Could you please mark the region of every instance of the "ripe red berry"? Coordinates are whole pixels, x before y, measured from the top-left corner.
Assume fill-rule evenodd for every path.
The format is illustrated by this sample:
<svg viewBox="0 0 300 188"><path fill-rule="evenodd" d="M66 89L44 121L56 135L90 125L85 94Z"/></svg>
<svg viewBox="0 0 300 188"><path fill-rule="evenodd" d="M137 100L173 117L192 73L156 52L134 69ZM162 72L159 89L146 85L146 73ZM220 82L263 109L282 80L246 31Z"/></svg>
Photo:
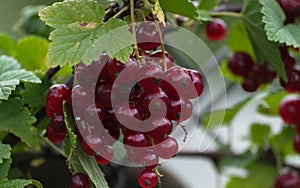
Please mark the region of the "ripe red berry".
<svg viewBox="0 0 300 188"><path fill-rule="evenodd" d="M163 66L163 52L160 50L156 50L158 51L155 51L149 56L152 57L154 61L159 62L159 64ZM172 56L166 52L165 53L165 58L166 56L165 62L166 60L167 69L169 69L174 66L174 60Z"/></svg>
<svg viewBox="0 0 300 188"><path fill-rule="evenodd" d="M144 22L136 26L136 38L138 43L138 47L144 50L155 50L161 43L161 42L158 30L155 22ZM161 26L160 29L163 36L163 29Z"/></svg>
<svg viewBox="0 0 300 188"><path fill-rule="evenodd" d="M67 101L67 102L71 103L71 92L69 88L66 85L62 84L57 84L50 87L46 95L46 112L48 117L51 117L54 113L59 114L63 114L63 101Z"/></svg>
<svg viewBox="0 0 300 188"><path fill-rule="evenodd" d="M296 188L300 187L300 180L298 176L295 174L290 172L285 174L278 176L280 177L277 177L274 188Z"/></svg>
<svg viewBox="0 0 300 188"><path fill-rule="evenodd" d="M106 146L100 154L96 154L94 157L97 163L97 164L101 165L105 165L109 163L113 158L113 153L114 155L112 148L108 146Z"/></svg>
<svg viewBox="0 0 300 188"><path fill-rule="evenodd" d="M223 40L226 35L227 31L227 27L225 22L221 19L217 18L214 18L213 20L206 25L205 29L205 33L208 39L214 41L218 41Z"/></svg>
<svg viewBox="0 0 300 188"><path fill-rule="evenodd" d="M300 125L300 120L299 116L300 112L300 98L296 96L287 96L281 101L279 109L280 113L281 116L285 123L289 124L293 124Z"/></svg>
<svg viewBox="0 0 300 188"><path fill-rule="evenodd" d="M277 0L277 1L283 10L288 19L293 19L300 16L300 1L298 0Z"/></svg>
<svg viewBox="0 0 300 188"><path fill-rule="evenodd" d="M199 72L198 72L194 70L188 69L185 71L187 71L192 80L194 87L195 88L197 92L197 96L199 97L202 93L204 89L203 77L202 76Z"/></svg>
<svg viewBox="0 0 300 188"><path fill-rule="evenodd" d="M126 148L126 144L128 146L140 147L144 147L149 146L149 143L146 137L143 133L135 132L130 132L132 133L125 134L123 140L123 142Z"/></svg>
<svg viewBox="0 0 300 188"><path fill-rule="evenodd" d="M93 100L92 102L90 91L84 88L79 85L76 85L72 90L72 105L77 108L85 108L89 106L89 105L93 103Z"/></svg>
<svg viewBox="0 0 300 188"><path fill-rule="evenodd" d="M242 52L236 52L230 59L228 65L230 70L236 75L245 77L247 76L249 72L252 68L254 64L254 63L250 55L246 53Z"/></svg>
<svg viewBox="0 0 300 188"><path fill-rule="evenodd" d="M156 145L155 144L154 150L156 155L164 159L169 159L173 157L173 156L177 154L178 150L178 144L176 140L177 139L171 138L173 137L168 137L167 139L160 143Z"/></svg>
<svg viewBox="0 0 300 188"><path fill-rule="evenodd" d="M88 176L83 173L77 173L73 175L72 175L70 184L70 188L90 188L90 181Z"/></svg>
<svg viewBox="0 0 300 188"><path fill-rule="evenodd" d="M107 144L105 139L104 136L100 135L96 133L90 133L90 134L85 136L83 140L84 142L82 143L86 142L86 144L90 149L91 150L86 150L87 152L86 153L90 155L92 150L93 151L95 151L92 153L101 153L106 146Z"/></svg>
<svg viewBox="0 0 300 188"><path fill-rule="evenodd" d="M259 83L256 79L252 78L245 78L242 83L242 87L245 91L249 92L253 92L257 90L259 87Z"/></svg>
<svg viewBox="0 0 300 188"><path fill-rule="evenodd" d="M287 91L292 93L293 92L299 92L300 90L300 67L298 66L293 66L293 68L287 69L287 73L288 81L286 82L281 79L281 84L285 89Z"/></svg>
<svg viewBox="0 0 300 188"><path fill-rule="evenodd" d="M53 114L53 116L51 118L50 123L47 127L46 132L46 134L49 140L54 143L62 142L66 136L67 130L66 131L66 126L65 124L63 115L59 115Z"/></svg>
<svg viewBox="0 0 300 188"><path fill-rule="evenodd" d="M170 120L174 120L178 122L181 122L187 120L192 114L192 103L188 100L178 99L180 100L171 100L171 101L168 107L167 116Z"/></svg>
<svg viewBox="0 0 300 188"><path fill-rule="evenodd" d="M166 139L169 134L171 133L172 129L172 125L171 121L165 118L160 118L150 122L149 122L148 126L147 124L147 128L151 130L145 133L148 137L149 137L159 142L154 142L156 143L160 142L165 139Z"/></svg>
<svg viewBox="0 0 300 188"><path fill-rule="evenodd" d="M142 171L141 172L138 177L138 182L141 187L146 188L150 188L156 186L158 182L158 178L156 174L152 169L147 169L147 168Z"/></svg>

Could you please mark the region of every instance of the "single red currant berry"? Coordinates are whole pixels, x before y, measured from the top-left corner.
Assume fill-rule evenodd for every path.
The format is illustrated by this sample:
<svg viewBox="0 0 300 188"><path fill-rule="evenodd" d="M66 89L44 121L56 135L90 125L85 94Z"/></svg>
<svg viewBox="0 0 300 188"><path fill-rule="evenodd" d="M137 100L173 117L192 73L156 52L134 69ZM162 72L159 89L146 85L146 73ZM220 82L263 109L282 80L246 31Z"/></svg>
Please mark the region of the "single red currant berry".
<svg viewBox="0 0 300 188"><path fill-rule="evenodd" d="M93 103L92 99L91 101L91 96L90 91L84 88L79 85L76 85L72 90L72 104L77 108L85 108L89 106L89 105Z"/></svg>
<svg viewBox="0 0 300 188"><path fill-rule="evenodd" d="M188 100L178 99L180 100L172 100L169 105L168 107L167 116L170 120L174 120L178 122L181 122L187 120L192 114L192 103Z"/></svg>
<svg viewBox="0 0 300 188"><path fill-rule="evenodd" d="M112 148L108 146L106 146L100 154L96 154L94 157L97 163L97 164L101 165L105 165L109 163L111 160L112 162L113 157L113 153L114 155Z"/></svg>
<svg viewBox="0 0 300 188"><path fill-rule="evenodd" d="M288 69L287 72L288 81L286 82L281 79L281 84L285 89L287 91L292 93L293 92L299 92L300 90L300 67L296 66L295 65L292 69Z"/></svg>
<svg viewBox="0 0 300 188"><path fill-rule="evenodd" d="M167 138L167 136L171 133L172 129L172 125L171 121L166 118L160 118L153 121L149 122L148 121L147 129L150 129L150 131L145 133L147 136L154 139L154 138L160 141L161 141Z"/></svg>
<svg viewBox="0 0 300 188"><path fill-rule="evenodd" d="M77 173L73 175L72 175L70 184L70 188L90 188L90 181L88 176L83 173Z"/></svg>
<svg viewBox="0 0 300 188"><path fill-rule="evenodd" d="M279 176L280 177L277 177L274 188L296 188L300 187L300 180L298 176L294 173L289 172L289 173L284 174Z"/></svg>
<svg viewBox="0 0 300 188"><path fill-rule="evenodd" d="M156 174L153 170L149 169L145 169L139 174L138 178L138 182L141 187L146 188L150 188L156 186L158 182L158 178Z"/></svg>
<svg viewBox="0 0 300 188"><path fill-rule="evenodd" d="M194 87L195 88L197 92L197 96L199 97L203 92L204 88L203 78L201 74L198 72L194 70L188 69L187 71L192 80Z"/></svg>
<svg viewBox="0 0 300 188"><path fill-rule="evenodd" d="M66 102L71 103L71 92L69 88L66 85L62 84L57 84L50 87L46 95L46 112L48 117L51 117L54 113L59 114L63 114L63 101L68 101Z"/></svg>
<svg viewBox="0 0 300 188"><path fill-rule="evenodd" d="M279 109L281 117L284 121L285 123L290 124L295 124L300 125L300 120L299 116L300 112L300 98L297 96L288 96L284 98L283 98L280 104L280 105Z"/></svg>
<svg viewBox="0 0 300 188"><path fill-rule="evenodd" d="M149 146L149 143L146 137L143 133L136 132L132 132L126 135L124 135L123 142L126 148L126 144L128 146L140 147L144 147Z"/></svg>
<svg viewBox="0 0 300 188"><path fill-rule="evenodd" d="M159 160L155 153L151 150L149 150L142 152L140 155L140 161L143 165L144 166L156 166L158 164Z"/></svg>
<svg viewBox="0 0 300 188"><path fill-rule="evenodd" d="M205 26L205 33L208 39L212 41L218 41L223 40L226 35L227 31L227 27L225 22L221 19L217 18L215 18Z"/></svg>
<svg viewBox="0 0 300 188"><path fill-rule="evenodd" d="M143 116L140 112L139 114L139 107L136 103L132 102L124 102L116 111L116 117L119 123L128 128L133 130L137 130L139 127L139 123L135 122L143 120Z"/></svg>
<svg viewBox="0 0 300 188"><path fill-rule="evenodd" d="M171 138L173 137L168 137L167 139L159 144L155 145L154 150L156 155L164 159L169 159L173 157L173 156L177 154L178 150L178 144L176 140L177 139Z"/></svg>
<svg viewBox="0 0 300 188"><path fill-rule="evenodd" d="M145 50L155 50L161 43L160 37L159 34L156 23L154 22L145 22L138 25L137 24L136 31L136 37L138 45L139 48ZM160 29L163 36L163 29L161 26Z"/></svg>
<svg viewBox="0 0 300 188"><path fill-rule="evenodd" d="M250 55L246 53L242 52L236 52L230 59L228 65L229 69L236 75L245 77L249 74L249 70L251 70L254 64L254 63Z"/></svg>
<svg viewBox="0 0 300 188"><path fill-rule="evenodd" d="M252 78L245 78L242 83L242 87L245 91L249 92L253 92L257 90L259 87L259 83L256 79Z"/></svg>
<svg viewBox="0 0 300 188"><path fill-rule="evenodd" d="M113 84L111 83L105 82L107 83L100 84L96 90L95 97L96 105L100 104L104 106L105 107L111 108L112 104L111 103L111 93Z"/></svg>
<svg viewBox="0 0 300 188"><path fill-rule="evenodd" d="M53 114L53 115L51 118L50 123L47 128L46 130L46 134L49 140L54 143L58 143L63 141L66 136L67 130L66 131L66 126L65 124L63 115L59 115Z"/></svg>
<svg viewBox="0 0 300 188"><path fill-rule="evenodd" d="M153 61L159 62L159 64L163 66L163 54L162 50L156 50L158 51L154 51L150 56L151 57L155 60ZM169 69L173 67L174 65L174 60L173 58L169 53L165 52L165 58L167 59L165 59L167 67L167 69Z"/></svg>
<svg viewBox="0 0 300 188"><path fill-rule="evenodd" d="M93 105L90 105L85 109L84 114L85 119L91 124L100 124L98 123L106 117L106 112L103 106L98 104L96 108L95 104L91 104Z"/></svg>

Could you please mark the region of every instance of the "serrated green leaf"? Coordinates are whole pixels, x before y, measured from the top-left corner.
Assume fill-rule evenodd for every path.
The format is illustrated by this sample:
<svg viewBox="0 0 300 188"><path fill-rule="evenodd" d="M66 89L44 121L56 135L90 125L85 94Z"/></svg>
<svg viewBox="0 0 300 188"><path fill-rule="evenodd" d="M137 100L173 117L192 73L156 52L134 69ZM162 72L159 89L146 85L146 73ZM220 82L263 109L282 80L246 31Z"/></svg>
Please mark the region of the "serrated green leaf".
<svg viewBox="0 0 300 188"><path fill-rule="evenodd" d="M25 186L32 185L36 186L38 188L43 188L43 185L39 182L35 180L20 179L10 180L6 179L2 179L1 181L0 179L0 188L24 188Z"/></svg>
<svg viewBox="0 0 300 188"><path fill-rule="evenodd" d="M18 41L18 43L16 47L16 55L14 56L18 61L21 65L21 66L27 70L32 70L30 71L37 70L42 70L42 71L46 70L46 64L45 66L46 60L46 56L49 42L46 39L34 36L30 36L22 39Z"/></svg>
<svg viewBox="0 0 300 188"><path fill-rule="evenodd" d="M134 41L132 34L129 31L129 26L124 22L119 19L111 18L107 23L100 28L100 33L103 33L103 35L93 42L93 43L86 52L83 56L82 59L84 63L89 62L91 62L98 59L101 54L101 52L105 51L110 57L113 57L120 61L125 63L129 61L129 54L133 52L133 48L131 45ZM102 44L110 44L109 47Z"/></svg>
<svg viewBox="0 0 300 188"><path fill-rule="evenodd" d="M8 173L10 169L10 167L12 160L11 158L7 159L4 159L0 165L0 180L6 177L7 177Z"/></svg>
<svg viewBox="0 0 300 188"><path fill-rule="evenodd" d="M181 1L175 0L177 1L171 0L159 0L159 2L162 8L165 12L169 12L181 15L189 18L194 19L197 17L197 9L193 4L193 3L188 0L179 0Z"/></svg>
<svg viewBox="0 0 300 188"><path fill-rule="evenodd" d="M76 149L76 145L77 137L75 133L75 127L76 125L74 117L70 111L69 109L69 105L68 104L64 102L63 106L64 116L65 124L66 122L67 131L68 141L69 139L70 143L72 149Z"/></svg>
<svg viewBox="0 0 300 188"><path fill-rule="evenodd" d="M295 136L295 132L293 127L289 126L285 126L279 134L275 135L271 138L270 139L270 144L272 148L275 152L283 154L284 156L291 155L295 154L295 151L293 147L293 144Z"/></svg>
<svg viewBox="0 0 300 188"><path fill-rule="evenodd" d="M198 5L199 9L201 9L210 10L217 6L221 1L222 0L200 0L199 7Z"/></svg>
<svg viewBox="0 0 300 188"><path fill-rule="evenodd" d="M264 125L256 123L256 124L251 125L250 132L250 139L252 143L257 145L259 146L263 146L268 140L268 139L270 135L271 130L270 126L266 125Z"/></svg>
<svg viewBox="0 0 300 188"><path fill-rule="evenodd" d="M283 98L288 94L284 91L277 91L279 92L269 94L268 96L264 98L262 102L258 107L257 111L265 115L276 116L280 115L279 114L279 106L282 98Z"/></svg>
<svg viewBox="0 0 300 188"><path fill-rule="evenodd" d="M10 145L4 144L0 144L0 165L3 161L3 159L9 159L11 154L10 152L11 148Z"/></svg>
<svg viewBox="0 0 300 188"><path fill-rule="evenodd" d="M22 141L35 150L38 150L40 146L40 139L38 135L38 130L33 126L32 125L36 120L31 114L28 110L28 109L23 107L23 104L21 100L16 98L10 98L9 100L5 101L0 101L0 131L4 131L9 132L20 138L21 140Z"/></svg>
<svg viewBox="0 0 300 188"><path fill-rule="evenodd" d="M94 157L86 155L82 150L81 147L77 147L76 149L76 153L78 156L80 162L85 171L88 175L90 179L94 184L97 187L105 188L109 188L107 183L104 177L104 175L97 164L94 158Z"/></svg>
<svg viewBox="0 0 300 188"><path fill-rule="evenodd" d="M261 11L262 7L258 0L247 0L243 9L243 22L245 26L253 48L255 53L257 64L263 64L267 62L271 68L273 70L285 80L288 79L285 72L284 65L281 58L280 52L276 44L276 43L269 41L264 30L264 25L262 21L262 15Z"/></svg>
<svg viewBox="0 0 300 188"><path fill-rule="evenodd" d="M7 100L12 91L15 90L16 86L17 85L22 81L24 82L39 83L41 82L39 78L34 75L33 73L20 69L20 66L16 60L10 57L6 56L0 56L0 100Z"/></svg>
<svg viewBox="0 0 300 188"><path fill-rule="evenodd" d="M0 34L0 51L2 51L6 54L11 56L15 54L16 45L17 45L16 41L9 36L5 34L1 33Z"/></svg>
<svg viewBox="0 0 300 188"><path fill-rule="evenodd" d="M52 82L46 77L44 73L40 72L35 72L36 76L40 78L41 82L42 83L25 83L24 86L25 89L21 92L21 94L25 104L29 105L29 108L30 106L32 112L37 112L44 107L45 107L46 103L46 99L45 99L47 91L52 84Z"/></svg>
<svg viewBox="0 0 300 188"><path fill-rule="evenodd" d="M277 42L286 44L288 46L294 46L295 48L299 48L300 46L300 24L289 24L285 26L284 22L286 18L285 14L280 6L276 1L264 0L259 0L259 1L263 7L262 10L263 15L264 15L262 20L265 24L265 29L269 40Z"/></svg>
<svg viewBox="0 0 300 188"><path fill-rule="evenodd" d="M244 52L248 54L253 58L255 58L254 52L245 27L243 23L242 22L238 22L231 27L228 36L227 45L231 51L236 52ZM244 42L239 42L242 41Z"/></svg>
<svg viewBox="0 0 300 188"><path fill-rule="evenodd" d="M274 166L261 163L256 163L252 164L247 167L248 173L247 177L246 178L234 177L230 179L226 186L226 188L242 188L240 187L247 188L257 188L255 187L264 188L268 188L273 187L274 181L276 177L277 173L276 169Z"/></svg>
<svg viewBox="0 0 300 188"><path fill-rule="evenodd" d="M47 7L39 12L39 15L42 20L46 22L46 24L50 26L55 28L59 28L70 24L71 25L75 23L80 24L87 23L85 24L90 24L94 22L97 23L101 23L101 22L104 17L104 13L105 15L104 9L97 1L89 0L66 0L66 1L54 3L52 6Z"/></svg>
<svg viewBox="0 0 300 188"><path fill-rule="evenodd" d="M204 119L203 124L205 127L210 129L215 127L221 124L224 125L229 125L234 118L247 103L249 102L250 98L246 98L246 99L240 102L231 108L227 109L220 110L212 112L204 116Z"/></svg>

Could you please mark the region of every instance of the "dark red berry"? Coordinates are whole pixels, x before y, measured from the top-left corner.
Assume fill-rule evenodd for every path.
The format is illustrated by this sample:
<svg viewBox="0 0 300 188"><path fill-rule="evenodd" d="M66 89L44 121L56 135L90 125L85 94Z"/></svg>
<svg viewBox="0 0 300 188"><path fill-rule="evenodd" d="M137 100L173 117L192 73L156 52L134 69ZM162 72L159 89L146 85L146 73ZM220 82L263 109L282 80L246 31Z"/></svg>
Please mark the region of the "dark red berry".
<svg viewBox="0 0 300 188"><path fill-rule="evenodd" d="M281 79L281 84L285 89L287 91L292 93L293 92L299 92L300 90L300 67L296 66L292 67L294 68L288 69L287 70L287 78L288 78L287 82Z"/></svg>
<svg viewBox="0 0 300 188"><path fill-rule="evenodd" d="M73 175L72 175L70 184L70 188L90 188L90 181L88 176L82 173L77 173Z"/></svg>
<svg viewBox="0 0 300 188"><path fill-rule="evenodd" d="M259 87L259 83L256 79L252 78L245 78L242 83L242 87L245 91L249 92L253 92L257 90Z"/></svg>
<svg viewBox="0 0 300 188"><path fill-rule="evenodd" d="M105 139L104 136L103 136L95 133L91 133L91 134L85 136L84 139L84 140L89 148L95 152L93 153L101 153L106 146L106 144L107 144ZM91 152L87 152L88 155Z"/></svg>
<svg viewBox="0 0 300 188"><path fill-rule="evenodd" d="M281 117L284 121L285 123L289 124L293 124L300 125L300 120L299 116L300 112L300 98L296 96L288 96L281 100L279 109Z"/></svg>
<svg viewBox="0 0 300 188"><path fill-rule="evenodd" d="M284 174L279 176L280 177L277 177L274 188L296 188L300 187L300 180L298 176L294 173L289 172L289 173Z"/></svg>
<svg viewBox="0 0 300 188"><path fill-rule="evenodd" d="M53 114L53 116L51 118L50 123L47 128L46 130L46 134L49 140L54 143L62 142L66 136L67 130L66 131L66 126L65 124L63 115L59 115Z"/></svg>
<svg viewBox="0 0 300 188"><path fill-rule="evenodd" d="M66 85L62 84L57 84L50 87L46 95L46 112L48 117L51 117L54 113L59 114L63 114L63 101L67 101L67 102L71 103L71 92L69 88Z"/></svg>
<svg viewBox="0 0 300 188"><path fill-rule="evenodd" d="M205 26L205 33L208 39L214 41L219 41L224 39L226 35L227 31L227 27L225 22L221 19L217 18L215 18Z"/></svg>
<svg viewBox="0 0 300 188"><path fill-rule="evenodd" d="M100 154L96 154L94 157L97 163L97 164L101 165L105 165L109 163L113 158L113 151L111 147L107 146L107 148L106 146Z"/></svg>
<svg viewBox="0 0 300 188"><path fill-rule="evenodd" d="M91 104L93 104L93 100L92 100L90 91L89 90L84 88L79 85L76 85L72 90L72 105L77 108L85 108L89 106Z"/></svg>
<svg viewBox="0 0 300 188"><path fill-rule="evenodd" d="M203 77L202 76L199 72L195 71L196 70L187 69L186 71L188 72L192 80L194 87L195 88L197 92L197 96L199 97L202 93L204 89Z"/></svg>
<svg viewBox="0 0 300 188"><path fill-rule="evenodd" d="M146 188L150 188L156 186L158 182L158 178L156 174L153 170L149 169L145 169L139 174L138 178L138 182L141 187Z"/></svg>
<svg viewBox="0 0 300 188"><path fill-rule="evenodd" d="M138 43L138 47L144 50L155 50L161 43L161 42L158 30L155 22L144 22L136 26L136 38ZM163 30L161 26L160 29L163 36Z"/></svg>
<svg viewBox="0 0 300 188"><path fill-rule="evenodd" d="M188 100L178 99L180 100L171 100L171 101L168 107L167 116L170 120L174 120L178 122L181 122L187 120L192 114L192 103Z"/></svg>
<svg viewBox="0 0 300 188"><path fill-rule="evenodd" d="M160 143L156 145L155 144L154 150L156 155L164 159L169 159L173 157L173 156L177 154L178 150L178 144L176 140L177 139L171 138L173 137L168 137L167 139Z"/></svg>
<svg viewBox="0 0 300 188"><path fill-rule="evenodd" d="M300 16L300 1L298 0L277 0L277 1L280 5L288 19L293 19Z"/></svg>
<svg viewBox="0 0 300 188"><path fill-rule="evenodd" d="M130 146L139 147L144 147L149 146L149 143L146 137L143 133L135 132L131 132L131 133L124 135L123 142L126 148L126 145Z"/></svg>
<svg viewBox="0 0 300 188"><path fill-rule="evenodd" d="M163 52L160 50L156 51L155 51L149 56L152 57L155 62L159 62L160 65L163 66ZM174 66L174 60L172 56L166 52L165 53L165 58L166 56L165 62L166 60L167 69L169 69Z"/></svg>
<svg viewBox="0 0 300 188"><path fill-rule="evenodd" d="M96 90L95 96L96 104L96 105L100 104L104 106L105 107L109 107L110 109L112 105L111 100L112 89L113 83L111 83L105 82L107 83L100 84Z"/></svg>
<svg viewBox="0 0 300 188"><path fill-rule="evenodd" d="M246 53L242 52L236 52L230 59L228 65L230 70L236 75L246 77L249 73L249 72L252 68L254 64L254 63L250 55Z"/></svg>
<svg viewBox="0 0 300 188"><path fill-rule="evenodd" d="M159 118L159 119L149 122L149 124L147 126L148 129L150 129L150 131L145 133L148 137L152 138L159 141L159 142L167 138L167 136L171 133L172 129L172 125L171 121L165 118Z"/></svg>

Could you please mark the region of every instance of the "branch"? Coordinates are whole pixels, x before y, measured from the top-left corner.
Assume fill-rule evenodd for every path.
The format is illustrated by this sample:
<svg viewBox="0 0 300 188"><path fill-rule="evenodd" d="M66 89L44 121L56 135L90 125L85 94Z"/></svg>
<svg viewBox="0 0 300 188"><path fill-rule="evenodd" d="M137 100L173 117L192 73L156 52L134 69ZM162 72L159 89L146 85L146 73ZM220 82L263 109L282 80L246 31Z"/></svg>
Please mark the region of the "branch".
<svg viewBox="0 0 300 188"><path fill-rule="evenodd" d="M49 68L46 72L45 74L48 79L51 79L60 69L60 67L58 66L54 68Z"/></svg>
<svg viewBox="0 0 300 188"><path fill-rule="evenodd" d="M212 10L214 12L221 12L225 11L234 12L241 12L242 10L242 5L238 4L223 4L219 6Z"/></svg>

